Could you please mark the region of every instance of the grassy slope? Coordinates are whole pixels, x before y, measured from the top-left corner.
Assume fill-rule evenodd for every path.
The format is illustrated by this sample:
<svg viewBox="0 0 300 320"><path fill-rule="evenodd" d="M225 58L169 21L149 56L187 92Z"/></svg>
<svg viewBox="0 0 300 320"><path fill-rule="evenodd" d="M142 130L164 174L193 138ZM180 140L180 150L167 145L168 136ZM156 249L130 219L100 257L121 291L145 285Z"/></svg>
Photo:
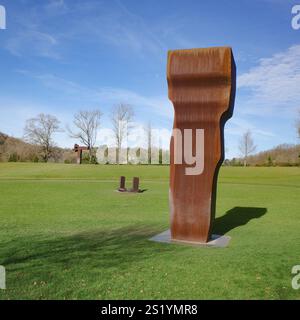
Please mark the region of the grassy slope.
<svg viewBox="0 0 300 320"><path fill-rule="evenodd" d="M52 164L0 164L0 265L5 265L7 272L7 291L0 291L0 299L14 299L18 298L41 299L85 298L90 299L127 298L213 299L226 298L234 299L249 298L277 299L282 298L300 298L300 292L291 288L291 267L300 263L300 168L221 168L218 188L217 217L214 232L229 234L232 238L229 248L213 249L155 243L148 241L149 237L168 228L168 167L128 166L83 166ZM124 174L129 178L136 175L142 178L142 188L148 189L144 194L127 195L114 192L120 174Z"/></svg>

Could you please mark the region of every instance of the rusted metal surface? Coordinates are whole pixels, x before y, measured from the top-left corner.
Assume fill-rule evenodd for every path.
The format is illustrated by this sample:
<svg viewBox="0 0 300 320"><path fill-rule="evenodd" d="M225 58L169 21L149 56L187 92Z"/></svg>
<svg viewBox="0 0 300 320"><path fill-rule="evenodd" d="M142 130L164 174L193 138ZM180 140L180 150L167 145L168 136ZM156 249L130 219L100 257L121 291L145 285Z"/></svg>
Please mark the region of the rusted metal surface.
<svg viewBox="0 0 300 320"><path fill-rule="evenodd" d="M132 189L129 191L133 192L137 192L141 191L139 189L139 179L138 177L134 177L133 180Z"/></svg>
<svg viewBox="0 0 300 320"><path fill-rule="evenodd" d="M170 190L169 195L171 227L171 237L176 240L203 242L209 241L211 234L212 223L214 219L216 199L216 187L219 168L224 158L224 124L232 116L235 94L236 73L235 64L231 48L227 47L216 47L212 48L169 51L168 58L167 76L169 91L169 98L173 103L175 114L173 128L180 129L183 134L185 129L193 129L192 150L194 155L196 151L196 141L195 136L196 129L204 129L204 168L202 173L197 175L186 175L186 168L192 167L183 160L182 164L174 164L174 137L172 137L170 147L171 154L170 175Z"/></svg>
<svg viewBox="0 0 300 320"><path fill-rule="evenodd" d="M126 179L125 176L121 176L120 179L120 184L118 190L118 191L123 192L127 191L126 186L125 188L125 183Z"/></svg>

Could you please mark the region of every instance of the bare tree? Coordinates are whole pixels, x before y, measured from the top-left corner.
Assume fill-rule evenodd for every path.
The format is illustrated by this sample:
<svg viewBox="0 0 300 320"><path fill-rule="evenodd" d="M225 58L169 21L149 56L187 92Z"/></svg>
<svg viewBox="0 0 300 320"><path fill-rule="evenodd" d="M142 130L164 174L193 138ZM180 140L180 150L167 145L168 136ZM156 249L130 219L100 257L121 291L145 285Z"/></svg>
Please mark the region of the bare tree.
<svg viewBox="0 0 300 320"><path fill-rule="evenodd" d="M74 115L73 125L77 128L73 131L69 128L67 128L69 132L71 138L77 139L84 145L88 148L89 152L90 162L91 160L94 146L95 146L97 136L97 132L100 126L100 120L102 115L101 111L97 110L88 110L84 111L82 110Z"/></svg>
<svg viewBox="0 0 300 320"><path fill-rule="evenodd" d="M147 126L145 126L146 137L147 139L148 155L148 164L151 164L152 147L152 127L151 122L148 122Z"/></svg>
<svg viewBox="0 0 300 320"><path fill-rule="evenodd" d="M296 126L298 133L298 137L300 140L300 109L298 115L299 117L297 121Z"/></svg>
<svg viewBox="0 0 300 320"><path fill-rule="evenodd" d="M127 104L121 103L115 106L114 106L111 112L111 118L114 135L116 146L117 147L116 154L116 161L118 165L120 161L120 151L121 151L124 139L127 139L130 131L132 127L130 123L132 122L134 116L134 112L132 106ZM127 152L127 157L128 155L128 150Z"/></svg>
<svg viewBox="0 0 300 320"><path fill-rule="evenodd" d="M255 152L256 148L256 147L252 138L251 131L249 130L247 130L243 135L242 139L240 140L239 149L244 159L244 164L245 168L247 165L247 161L248 157L251 153Z"/></svg>
<svg viewBox="0 0 300 320"><path fill-rule="evenodd" d="M43 152L43 158L45 162L48 162L50 156L52 152L54 147L54 143L52 139L53 133L61 131L60 127L60 123L58 119L54 116L47 114L40 113L36 118L27 119L24 131L24 139L29 142L37 145L41 147Z"/></svg>

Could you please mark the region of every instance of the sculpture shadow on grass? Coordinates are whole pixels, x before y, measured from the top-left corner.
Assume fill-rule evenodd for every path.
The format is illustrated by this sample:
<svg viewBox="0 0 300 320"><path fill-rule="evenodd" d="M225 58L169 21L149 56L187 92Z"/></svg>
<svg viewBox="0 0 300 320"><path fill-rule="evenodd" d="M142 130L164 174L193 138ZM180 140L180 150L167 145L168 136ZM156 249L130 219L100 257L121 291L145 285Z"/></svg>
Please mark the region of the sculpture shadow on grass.
<svg viewBox="0 0 300 320"><path fill-rule="evenodd" d="M267 208L257 207L234 207L228 211L222 216L215 219L213 226L213 234L223 235L234 229L245 225L253 219L258 219L267 213Z"/></svg>
<svg viewBox="0 0 300 320"><path fill-rule="evenodd" d="M8 267L10 271L19 271L25 269L29 272L41 273L51 267L60 269L78 265L85 265L89 269L123 268L136 263L141 260L146 260L154 254L164 254L176 250L171 246L166 246L159 248L153 243L147 240L162 229L155 226L149 226L134 225L111 230L95 230L88 232L83 232L65 236L53 236L42 235L22 238L18 238L13 241L9 241L5 244L6 252L4 253L5 259L0 259L0 263Z"/></svg>

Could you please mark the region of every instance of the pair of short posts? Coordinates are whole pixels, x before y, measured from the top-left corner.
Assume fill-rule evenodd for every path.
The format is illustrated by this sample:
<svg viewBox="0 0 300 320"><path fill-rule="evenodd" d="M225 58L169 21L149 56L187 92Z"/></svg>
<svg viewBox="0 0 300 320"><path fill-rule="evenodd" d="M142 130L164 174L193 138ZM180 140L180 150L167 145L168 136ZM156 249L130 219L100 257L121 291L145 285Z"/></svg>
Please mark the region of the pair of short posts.
<svg viewBox="0 0 300 320"><path fill-rule="evenodd" d="M139 185L139 179L138 177L134 177L133 180L132 187L131 189L127 189L125 185L126 181L126 180L125 176L121 176L120 179L120 184L118 190L120 192L127 192L138 193L140 192Z"/></svg>

